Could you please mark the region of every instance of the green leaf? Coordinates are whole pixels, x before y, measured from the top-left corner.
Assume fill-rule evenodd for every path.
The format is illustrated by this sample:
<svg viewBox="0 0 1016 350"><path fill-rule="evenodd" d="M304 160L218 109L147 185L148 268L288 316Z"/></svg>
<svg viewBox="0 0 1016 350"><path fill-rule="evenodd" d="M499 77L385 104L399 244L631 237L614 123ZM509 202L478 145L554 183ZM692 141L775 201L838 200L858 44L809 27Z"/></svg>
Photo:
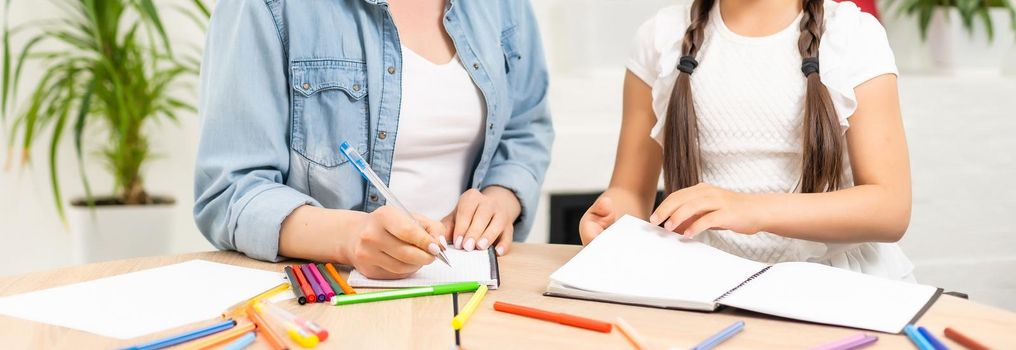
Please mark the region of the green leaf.
<svg viewBox="0 0 1016 350"><path fill-rule="evenodd" d="M978 10L978 13L982 19L984 23L987 33L989 42L994 42L994 28L992 19L989 12L989 8L983 7Z"/></svg>
<svg viewBox="0 0 1016 350"><path fill-rule="evenodd" d="M96 87L96 81L92 80L88 85L84 95L82 96L74 126L74 146L78 164L79 174L85 190L85 197L88 207L94 207L94 197L92 193L90 185L84 165L82 140L88 114L90 110L93 93Z"/></svg>
<svg viewBox="0 0 1016 350"><path fill-rule="evenodd" d="M149 20L152 25L153 25L160 36L167 53L172 54L172 48L169 40L164 28L158 12L152 0L139 0L135 3L138 6L142 16Z"/></svg>
<svg viewBox="0 0 1016 350"><path fill-rule="evenodd" d="M53 193L53 199L61 221L66 224L66 217L59 180L57 163L59 146L71 104L68 100L62 104L63 108L59 116L50 141L49 154L49 166L50 182ZM73 97L74 93L73 80L69 80L65 88L67 88L67 95Z"/></svg>

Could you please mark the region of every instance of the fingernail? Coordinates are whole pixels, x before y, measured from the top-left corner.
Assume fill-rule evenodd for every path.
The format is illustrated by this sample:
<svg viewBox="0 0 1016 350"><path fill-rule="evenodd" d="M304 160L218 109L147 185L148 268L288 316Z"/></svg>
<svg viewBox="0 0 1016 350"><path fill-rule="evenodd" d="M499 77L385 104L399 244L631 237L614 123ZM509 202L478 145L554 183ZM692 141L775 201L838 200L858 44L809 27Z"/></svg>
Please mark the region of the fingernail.
<svg viewBox="0 0 1016 350"><path fill-rule="evenodd" d="M481 238L477 243L477 249L482 250L484 250L488 248L488 239L484 238Z"/></svg>
<svg viewBox="0 0 1016 350"><path fill-rule="evenodd" d="M475 246L475 242L473 238L468 238L463 245L463 249L467 251L471 251L473 250Z"/></svg>
<svg viewBox="0 0 1016 350"><path fill-rule="evenodd" d="M504 247L496 247L495 250L496 251L498 256L503 256L504 254Z"/></svg>
<svg viewBox="0 0 1016 350"><path fill-rule="evenodd" d="M462 249L462 242L463 236L456 236L454 239L454 246L459 249Z"/></svg>
<svg viewBox="0 0 1016 350"><path fill-rule="evenodd" d="M444 248L447 248L448 246L447 240L442 237L443 238L439 238L438 240Z"/></svg>
<svg viewBox="0 0 1016 350"><path fill-rule="evenodd" d="M658 225L659 219L657 215L654 214L650 216L650 223L655 224L653 225Z"/></svg>
<svg viewBox="0 0 1016 350"><path fill-rule="evenodd" d="M672 221L668 221L664 224L664 228L667 230L673 230L676 225L674 225Z"/></svg>
<svg viewBox="0 0 1016 350"><path fill-rule="evenodd" d="M433 255L438 255L442 252L436 243L430 243L428 246L428 251Z"/></svg>

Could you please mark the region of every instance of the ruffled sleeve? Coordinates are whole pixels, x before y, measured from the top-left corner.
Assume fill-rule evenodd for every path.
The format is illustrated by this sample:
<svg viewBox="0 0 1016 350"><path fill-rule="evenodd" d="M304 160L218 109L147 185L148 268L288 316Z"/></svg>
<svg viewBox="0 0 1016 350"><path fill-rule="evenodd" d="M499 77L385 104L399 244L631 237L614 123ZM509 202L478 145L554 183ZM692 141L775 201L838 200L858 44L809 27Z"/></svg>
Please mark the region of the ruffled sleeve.
<svg viewBox="0 0 1016 350"><path fill-rule="evenodd" d="M676 80L677 71L675 68L679 60L682 40L688 24L690 7L686 4L672 6L664 8L640 27L633 42L635 43L628 61L626 65L629 70L652 88L653 108L657 121L651 132L651 136L662 144L662 133L669 96Z"/></svg>
<svg viewBox="0 0 1016 350"><path fill-rule="evenodd" d="M834 3L830 1L826 3L826 27L819 50L819 56L821 64L821 80L827 87L844 133L850 125L848 119L855 112L857 105L854 89L868 80L884 74L898 74L893 53L889 45L885 30L878 20L869 14L861 12L856 5L850 2Z"/></svg>

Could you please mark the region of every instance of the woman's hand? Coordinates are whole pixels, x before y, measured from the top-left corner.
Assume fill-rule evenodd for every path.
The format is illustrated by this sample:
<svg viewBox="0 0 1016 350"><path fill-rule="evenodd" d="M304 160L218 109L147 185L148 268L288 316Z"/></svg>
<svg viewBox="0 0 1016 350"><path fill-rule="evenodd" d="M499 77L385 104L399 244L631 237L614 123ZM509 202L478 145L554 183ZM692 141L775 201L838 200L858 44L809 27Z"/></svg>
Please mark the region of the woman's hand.
<svg viewBox="0 0 1016 350"><path fill-rule="evenodd" d="M595 238L616 221L618 217L618 213L614 208L613 200L606 196L600 196L581 218L579 225L579 234L583 245L587 245Z"/></svg>
<svg viewBox="0 0 1016 350"><path fill-rule="evenodd" d="M413 215L420 225L413 223L402 211L390 206L384 206L368 214L362 213L360 229L349 234L343 247L347 250L345 254L351 264L366 277L378 279L394 279L407 277L435 259L433 252L429 252L420 247L428 247L431 251L437 246L431 246L432 236L443 242L447 231L441 223L429 219L421 215Z"/></svg>
<svg viewBox="0 0 1016 350"><path fill-rule="evenodd" d="M733 192L707 184L703 183L674 192L666 198L650 217L650 222L655 225L664 224L664 229L692 237L706 230L715 229L729 230L744 234L754 234L762 230L762 224L766 215L766 208L760 196Z"/></svg>
<svg viewBox="0 0 1016 350"><path fill-rule="evenodd" d="M506 254L512 241L514 229L514 223L521 213L521 205L513 191L497 186L486 187L482 192L475 189L471 189L462 194L456 207L441 221L452 233L454 246L467 251L488 249L491 245L495 243L495 250L499 256Z"/></svg>

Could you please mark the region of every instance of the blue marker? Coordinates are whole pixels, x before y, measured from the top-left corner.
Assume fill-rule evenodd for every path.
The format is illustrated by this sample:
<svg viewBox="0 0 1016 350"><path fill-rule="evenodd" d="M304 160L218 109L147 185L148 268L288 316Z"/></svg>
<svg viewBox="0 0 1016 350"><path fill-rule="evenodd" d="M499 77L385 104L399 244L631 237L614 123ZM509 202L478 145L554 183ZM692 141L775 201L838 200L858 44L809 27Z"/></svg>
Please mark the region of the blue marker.
<svg viewBox="0 0 1016 350"><path fill-rule="evenodd" d="M407 208L400 202L385 184L369 166L359 153L345 141L340 146L340 151L370 184L379 190L387 203L394 206L399 209L418 226L422 227ZM431 242L428 245L426 250L449 266L451 266L449 261L442 248L437 243Z"/></svg>
<svg viewBox="0 0 1016 350"><path fill-rule="evenodd" d="M256 337L255 332L249 332L236 340L224 346L221 350L243 350L254 342Z"/></svg>
<svg viewBox="0 0 1016 350"><path fill-rule="evenodd" d="M950 350L947 346L939 340L929 331L925 327L922 326L918 327L918 332L937 350Z"/></svg>
<svg viewBox="0 0 1016 350"><path fill-rule="evenodd" d="M737 333L743 330L745 325L744 321L738 321L727 327L694 347L693 350L707 350L711 349L730 338Z"/></svg>
<svg viewBox="0 0 1016 350"><path fill-rule="evenodd" d="M919 331L915 326L911 325L904 326L904 331L910 339L915 345L920 350L935 350L935 348Z"/></svg>

